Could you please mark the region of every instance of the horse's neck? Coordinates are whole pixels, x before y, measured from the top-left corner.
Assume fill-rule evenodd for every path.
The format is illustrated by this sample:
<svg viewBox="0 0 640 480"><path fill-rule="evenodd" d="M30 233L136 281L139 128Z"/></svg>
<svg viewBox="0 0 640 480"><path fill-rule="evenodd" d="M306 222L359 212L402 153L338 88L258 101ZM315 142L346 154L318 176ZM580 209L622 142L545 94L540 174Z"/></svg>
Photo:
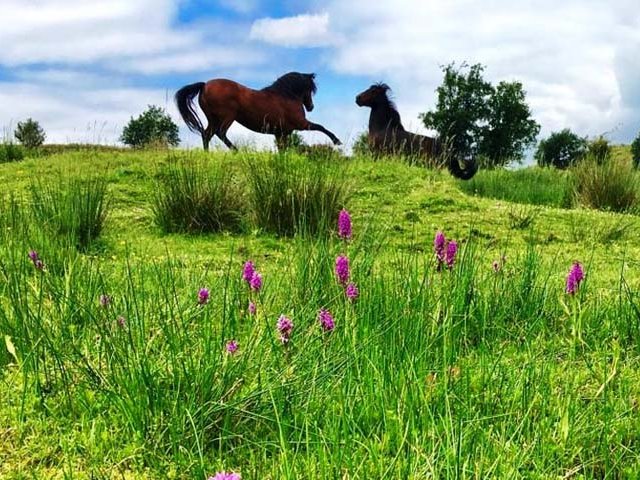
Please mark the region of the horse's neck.
<svg viewBox="0 0 640 480"><path fill-rule="evenodd" d="M392 130L405 131L400 121L399 114L388 105L382 104L380 105L374 105L371 110L369 121L369 132L371 133Z"/></svg>

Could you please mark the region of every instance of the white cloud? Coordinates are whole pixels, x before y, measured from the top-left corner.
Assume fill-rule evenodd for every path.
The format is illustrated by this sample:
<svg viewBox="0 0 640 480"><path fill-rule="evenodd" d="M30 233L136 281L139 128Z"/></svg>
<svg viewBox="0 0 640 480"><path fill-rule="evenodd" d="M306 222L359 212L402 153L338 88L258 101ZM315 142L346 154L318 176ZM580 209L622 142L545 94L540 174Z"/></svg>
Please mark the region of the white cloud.
<svg viewBox="0 0 640 480"><path fill-rule="evenodd" d="M336 43L336 36L330 32L329 23L329 13L323 13L321 14L307 14L290 17L278 18L263 18L255 21L251 27L250 36L251 39L260 40L270 44L288 47L315 47L328 46Z"/></svg>
<svg viewBox="0 0 640 480"><path fill-rule="evenodd" d="M612 139L628 140L620 124L631 120L625 106L639 100L637 76L640 65L637 44L640 33L640 11L635 0L614 0L606 3L593 0L542 0L521 2L460 0L445 1L404 0L373 2L367 0L335 1L321 4L332 20L332 29L345 38L330 55L330 66L340 74L365 76L373 80L385 80L394 88L405 123L419 123L416 115L435 104L435 89L443 77L438 66L454 61L487 64L486 77L493 81L518 79L523 82L536 118L543 124L543 134L566 127L572 128L584 135L594 135L613 130Z"/></svg>

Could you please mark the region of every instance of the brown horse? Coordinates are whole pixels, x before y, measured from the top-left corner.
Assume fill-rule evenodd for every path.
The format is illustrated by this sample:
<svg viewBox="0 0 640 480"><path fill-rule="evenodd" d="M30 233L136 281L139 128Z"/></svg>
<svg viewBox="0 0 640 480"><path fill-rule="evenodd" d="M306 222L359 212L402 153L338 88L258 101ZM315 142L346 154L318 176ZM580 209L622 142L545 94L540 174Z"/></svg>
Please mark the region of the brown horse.
<svg viewBox="0 0 640 480"><path fill-rule="evenodd" d="M435 159L437 164L441 162L446 162L449 170L455 177L462 179L470 179L477 171L477 163L472 159L464 162L466 168L461 168L459 161L444 148L440 139L416 134L406 131L401 122L401 118L393 101L389 98L388 94L390 87L383 83L378 83L356 96L356 105L370 107L371 111L369 121L368 141L370 149L377 154L403 155L415 157Z"/></svg>
<svg viewBox="0 0 640 480"><path fill-rule="evenodd" d="M275 135L279 150L287 145L289 137L294 130L316 130L324 133L337 145L342 144L336 136L321 125L308 121L305 116L305 110L311 112L314 107L312 96L316 93L315 74L307 74L291 72L282 76L269 86L260 90L251 89L231 80L223 79L214 79L207 82L200 82L185 86L176 92L175 98L179 112L190 130L201 134L204 150L208 150L210 141L215 133L230 149L237 149L227 138L227 132L234 121L256 132ZM193 100L198 94L198 102L208 121L206 129L202 124L194 108Z"/></svg>

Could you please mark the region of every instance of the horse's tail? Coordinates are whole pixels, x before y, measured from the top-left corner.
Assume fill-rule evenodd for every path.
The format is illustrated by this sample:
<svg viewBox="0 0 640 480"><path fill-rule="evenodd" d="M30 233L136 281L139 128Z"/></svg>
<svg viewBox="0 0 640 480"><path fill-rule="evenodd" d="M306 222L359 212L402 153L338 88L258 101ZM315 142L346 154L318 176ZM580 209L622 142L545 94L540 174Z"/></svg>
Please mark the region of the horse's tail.
<svg viewBox="0 0 640 480"><path fill-rule="evenodd" d="M477 161L473 158L463 161L465 167L461 167L459 159L453 155L449 158L448 167L451 174L458 179L467 180L471 179L475 175L478 170L478 166Z"/></svg>
<svg viewBox="0 0 640 480"><path fill-rule="evenodd" d="M450 173L458 179L467 180L471 179L478 172L478 164L475 158L466 159L462 160L464 167L461 166L461 162L458 155L453 148L451 139L443 141L439 137L434 144L434 153L437 155L444 155L445 162Z"/></svg>
<svg viewBox="0 0 640 480"><path fill-rule="evenodd" d="M194 102L194 98L201 93L205 84L204 82L198 82L193 84L187 85L178 90L175 94L175 99L180 115L190 130L196 133L204 134L204 128L195 110Z"/></svg>

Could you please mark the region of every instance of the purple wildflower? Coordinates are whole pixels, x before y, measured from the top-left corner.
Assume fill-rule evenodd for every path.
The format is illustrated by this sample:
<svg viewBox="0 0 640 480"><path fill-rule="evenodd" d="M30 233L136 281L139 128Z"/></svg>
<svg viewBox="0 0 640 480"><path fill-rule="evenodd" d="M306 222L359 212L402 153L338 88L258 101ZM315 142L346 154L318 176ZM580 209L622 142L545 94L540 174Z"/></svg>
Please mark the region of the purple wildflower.
<svg viewBox="0 0 640 480"><path fill-rule="evenodd" d="M453 241L448 242L446 249L446 253L445 257L446 263L449 269L453 268L455 262L455 258L457 253L457 244L455 240L451 240Z"/></svg>
<svg viewBox="0 0 640 480"><path fill-rule="evenodd" d="M281 315L278 320L276 325L277 329L281 336L280 339L282 343L287 343L289 340L294 326L293 322L289 318L284 315Z"/></svg>
<svg viewBox="0 0 640 480"><path fill-rule="evenodd" d="M250 301L248 307L248 311L251 316L255 315L257 310L256 304L252 301Z"/></svg>
<svg viewBox="0 0 640 480"><path fill-rule="evenodd" d="M263 283L262 280L262 275L256 271L254 271L249 284L251 289L254 291L259 291L261 288Z"/></svg>
<svg viewBox="0 0 640 480"><path fill-rule="evenodd" d="M357 286L353 283L349 283L346 288L345 291L346 296L351 302L355 302L359 295L359 291Z"/></svg>
<svg viewBox="0 0 640 480"><path fill-rule="evenodd" d="M342 209L339 214L338 219L338 236L344 239L350 239L352 236L352 231L351 218L349 213L344 209Z"/></svg>
<svg viewBox="0 0 640 480"><path fill-rule="evenodd" d="M111 297L105 294L101 294L99 298L99 302L101 307L106 308L110 305L111 301Z"/></svg>
<svg viewBox="0 0 640 480"><path fill-rule="evenodd" d="M208 303L209 301L210 293L208 289L206 288L201 288L198 293L198 304L200 305L204 305Z"/></svg>
<svg viewBox="0 0 640 480"><path fill-rule="evenodd" d="M349 280L350 273L349 268L349 261L347 257L343 255L341 255L336 258L335 267L335 273L337 277L339 284L346 285Z"/></svg>
<svg viewBox="0 0 640 480"><path fill-rule="evenodd" d="M28 254L29 258L31 259L33 263L35 268L38 270L44 270L44 264L41 259L40 259L38 254L35 250L31 250Z"/></svg>
<svg viewBox="0 0 640 480"><path fill-rule="evenodd" d="M209 477L208 480L241 480L241 475L239 474L240 473L220 471L222 472L218 472L213 476Z"/></svg>
<svg viewBox="0 0 640 480"><path fill-rule="evenodd" d="M119 327L124 328L126 324L126 321L124 317L122 316L118 316L117 318L117 322L119 326Z"/></svg>
<svg viewBox="0 0 640 480"><path fill-rule="evenodd" d="M438 231L435 236L434 241L434 249L439 266L443 261L444 263L445 256L444 252L445 250L446 239L444 234L442 231Z"/></svg>
<svg viewBox="0 0 640 480"><path fill-rule="evenodd" d="M246 261L243 268L243 279L248 283L246 284L250 284L253 277L255 271L255 267L252 261Z"/></svg>
<svg viewBox="0 0 640 480"><path fill-rule="evenodd" d="M234 355L237 351L239 346L237 341L235 340L230 340L226 345L226 350L229 354Z"/></svg>
<svg viewBox="0 0 640 480"><path fill-rule="evenodd" d="M331 332L335 327L335 323L333 318L330 312L325 309L321 309L318 314L318 320L320 324L324 331Z"/></svg>
<svg viewBox="0 0 640 480"><path fill-rule="evenodd" d="M580 284L584 278L584 274L582 266L579 262L574 262L570 270L566 280L566 293L572 295L576 293L578 289Z"/></svg>

